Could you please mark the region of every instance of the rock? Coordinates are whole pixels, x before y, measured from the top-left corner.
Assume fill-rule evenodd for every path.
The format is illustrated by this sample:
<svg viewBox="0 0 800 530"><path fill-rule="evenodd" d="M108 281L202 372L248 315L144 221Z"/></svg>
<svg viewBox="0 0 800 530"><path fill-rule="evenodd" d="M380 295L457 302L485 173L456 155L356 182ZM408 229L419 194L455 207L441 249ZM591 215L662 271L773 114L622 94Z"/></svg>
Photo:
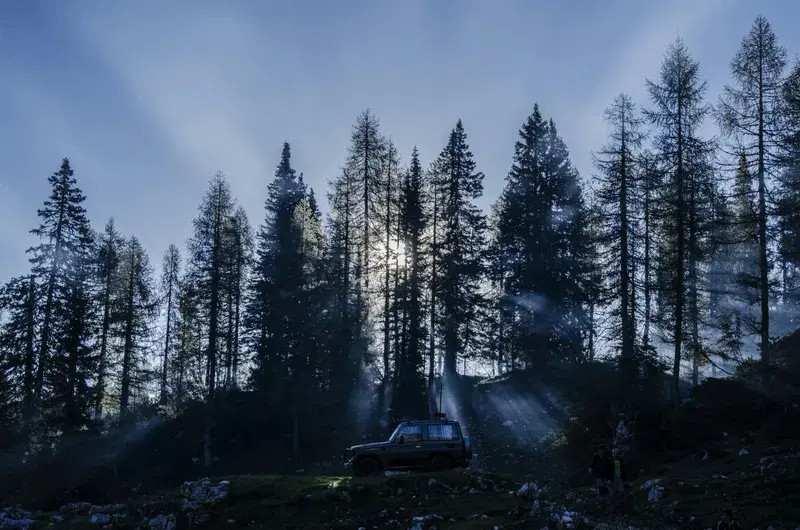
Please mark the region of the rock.
<svg viewBox="0 0 800 530"><path fill-rule="evenodd" d="M213 506L223 499L228 495L230 485L229 481L224 480L219 482L217 485L213 485L207 477L196 481L185 482L180 489L180 493L185 498L182 506L184 511L191 511L196 510L202 506Z"/></svg>
<svg viewBox="0 0 800 530"><path fill-rule="evenodd" d="M166 516L162 514L160 514L155 517L151 519L148 524L148 530L175 530L176 526L175 518L174 514L170 514Z"/></svg>
<svg viewBox="0 0 800 530"><path fill-rule="evenodd" d="M110 504L108 505L93 505L90 510L90 514L105 514L110 515L118 513L125 508L125 504Z"/></svg>
<svg viewBox="0 0 800 530"><path fill-rule="evenodd" d="M111 521L111 517L109 515L101 513L96 513L90 516L90 524L98 524L103 525L108 523Z"/></svg>
<svg viewBox="0 0 800 530"><path fill-rule="evenodd" d="M7 529L28 530L34 528L35 521L30 518L30 513L18 507L11 507L0 510L0 528Z"/></svg>
<svg viewBox="0 0 800 530"><path fill-rule="evenodd" d="M59 509L60 513L65 514L77 514L87 512L91 509L92 505L87 502L73 502L75 503L70 503L63 506Z"/></svg>

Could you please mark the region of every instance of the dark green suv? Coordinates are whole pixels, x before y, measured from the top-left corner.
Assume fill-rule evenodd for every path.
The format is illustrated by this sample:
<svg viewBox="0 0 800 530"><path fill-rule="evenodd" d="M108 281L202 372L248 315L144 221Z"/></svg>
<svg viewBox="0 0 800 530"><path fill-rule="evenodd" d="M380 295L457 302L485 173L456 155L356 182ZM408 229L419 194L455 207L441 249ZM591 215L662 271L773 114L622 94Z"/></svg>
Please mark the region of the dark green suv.
<svg viewBox="0 0 800 530"><path fill-rule="evenodd" d="M353 446L344 451L343 456L345 466L352 467L355 476L374 476L388 470L406 470L447 471L457 467L468 468L472 458L472 447L470 438L463 435L459 423L444 419L403 422L398 426L387 441Z"/></svg>

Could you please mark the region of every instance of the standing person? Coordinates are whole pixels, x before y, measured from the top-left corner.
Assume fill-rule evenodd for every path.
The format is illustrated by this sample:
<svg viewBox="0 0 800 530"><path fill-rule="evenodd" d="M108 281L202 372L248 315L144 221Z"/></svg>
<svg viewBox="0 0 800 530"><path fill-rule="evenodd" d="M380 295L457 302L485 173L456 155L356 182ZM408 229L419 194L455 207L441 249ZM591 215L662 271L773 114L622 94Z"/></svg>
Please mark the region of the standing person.
<svg viewBox="0 0 800 530"><path fill-rule="evenodd" d="M627 467L625 462L622 457L621 452L619 448L614 448L612 452L613 458L613 478L611 484L612 499L613 499L615 505L620 506L624 498L624 484L627 479Z"/></svg>
<svg viewBox="0 0 800 530"><path fill-rule="evenodd" d="M603 465L603 479L610 485L614 478L614 459L612 451L609 447L605 447L603 451L602 457Z"/></svg>
<svg viewBox="0 0 800 530"><path fill-rule="evenodd" d="M605 500L605 496L608 492L608 488L606 484L607 476L607 470L608 466L605 458L607 450L604 444L593 455L590 471L594 478L599 500Z"/></svg>

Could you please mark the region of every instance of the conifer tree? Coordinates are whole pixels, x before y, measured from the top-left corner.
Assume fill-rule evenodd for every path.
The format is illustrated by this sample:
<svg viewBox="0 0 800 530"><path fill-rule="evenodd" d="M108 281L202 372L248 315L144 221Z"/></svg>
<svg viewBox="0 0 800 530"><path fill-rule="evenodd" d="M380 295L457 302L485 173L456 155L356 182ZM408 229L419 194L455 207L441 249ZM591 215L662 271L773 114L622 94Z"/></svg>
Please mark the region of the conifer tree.
<svg viewBox="0 0 800 530"><path fill-rule="evenodd" d="M783 75L786 64L786 51L777 41L771 26L764 16L758 15L749 33L744 37L738 50L731 62L731 73L735 84L724 87L719 106L719 120L723 132L729 138L734 156L742 152L747 162L755 170L758 189L758 218L760 317L759 327L761 358L764 371L768 370L770 338L769 294L769 273L770 263L768 237L769 213L767 209L767 197L770 193L768 188L778 166L778 150L783 128L782 93Z"/></svg>
<svg viewBox="0 0 800 530"><path fill-rule="evenodd" d="M662 329L672 328L666 339L674 344L672 396L676 407L680 400L679 385L684 343L690 344L693 359L698 357L695 329L686 330L687 315L692 308L686 304L687 292L687 269L691 275L689 283L693 280L699 257L696 246L697 227L695 215L696 206L701 203L698 196L700 182L708 177L706 169L710 145L697 136L697 131L710 109L702 102L707 85L699 79L699 66L691 57L683 41L679 39L668 48L662 64L660 82L646 81L654 108L645 111L645 115L656 129L654 138L655 150L666 180L659 198L662 235L660 239L658 284L663 296L659 306Z"/></svg>
<svg viewBox="0 0 800 530"><path fill-rule="evenodd" d="M441 318L440 326L444 356L443 375L456 375L458 355L469 351L475 340L474 325L478 316L477 309L481 302L478 287L484 273L483 253L486 239L486 217L474 202L482 196L484 174L476 171L472 153L468 145L463 123L459 120L450 135L448 143L440 155L437 166L440 171L439 181L443 220L440 259L441 275L437 280L440 286Z"/></svg>
<svg viewBox="0 0 800 530"><path fill-rule="evenodd" d="M414 147L409 168L404 175L400 190L399 213L404 252L402 283L398 289L398 298L394 301L398 308L398 313L402 313L402 346L396 359L394 409L399 416L424 417L426 410L424 372L424 354L426 346L426 337L424 294L424 283L427 272L427 266L424 255L425 245L425 234L428 227L423 171L420 164L418 150Z"/></svg>
<svg viewBox="0 0 800 530"><path fill-rule="evenodd" d="M97 280L99 284L100 298L100 305L102 313L99 329L99 349L98 370L96 390L95 414L99 417L103 411L103 401L107 388L107 384L109 360L109 342L111 334L117 323L117 314L113 311L112 304L116 294L114 290L116 285L115 280L119 263L119 253L124 241L121 235L117 232L114 219L112 218L107 221L103 232L99 235L99 242L97 266Z"/></svg>
<svg viewBox="0 0 800 530"><path fill-rule="evenodd" d="M596 195L599 209L601 226L601 244L604 248L603 257L604 268L620 272L608 276L608 291L614 305L612 310L618 320L612 331L621 353L622 366L627 374L636 373L633 365L636 330L635 312L631 302L635 299L636 287L634 270L635 254L636 200L638 193L637 186L637 158L645 135L641 131L642 121L631 98L621 93L603 115L611 130L608 144L595 156L595 164L602 174L596 177L598 184Z"/></svg>
<svg viewBox="0 0 800 530"><path fill-rule="evenodd" d="M120 372L120 423L123 429L129 427L132 420L130 413L131 399L135 392L142 387L146 349L151 331L157 305L155 299L153 280L153 272L146 253L136 237L131 237L125 243L120 253L120 262L118 272L120 287L119 307L121 344L122 346Z"/></svg>
<svg viewBox="0 0 800 530"><path fill-rule="evenodd" d="M224 255L224 233L226 224L234 212L235 204L230 192L229 185L221 171L216 173L201 203L198 214L194 221L194 234L188 244L191 257L192 278L197 290L200 313L207 329L205 347L205 380L206 402L208 408L204 438L204 460L206 466L210 465L212 458L211 438L214 419L214 405L217 383L217 365L221 342L221 331L222 289L223 285L222 270Z"/></svg>
<svg viewBox="0 0 800 530"><path fill-rule="evenodd" d="M587 213L584 208L577 173L571 166L569 154L552 121L545 122L537 105L522 127L515 148L514 160L498 205L497 241L508 272L503 281L505 296L513 306L509 320L515 323L505 333L512 356L519 356L528 364L545 361L548 353L564 359L580 359L584 353L584 340L588 335L588 271L586 258L591 247L587 227Z"/></svg>
<svg viewBox="0 0 800 530"><path fill-rule="evenodd" d="M246 324L252 349L255 355L251 382L256 389L270 391L275 400L282 394L289 374L287 362L296 338L296 331L290 320L299 310L299 302L295 297L302 281L302 275L298 267L299 242L295 221L295 212L306 192L291 164L291 152L289 144L285 142L274 179L267 187L268 196L265 205L265 219L257 233L252 279L248 287Z"/></svg>
<svg viewBox="0 0 800 530"><path fill-rule="evenodd" d="M181 274L181 257L179 249L172 243L166 250L162 259L162 271L160 281L161 292L165 317L165 334L160 375L159 402L162 406L168 402L168 384L170 363L172 362L172 352L176 348L178 324L179 298L179 286Z"/></svg>

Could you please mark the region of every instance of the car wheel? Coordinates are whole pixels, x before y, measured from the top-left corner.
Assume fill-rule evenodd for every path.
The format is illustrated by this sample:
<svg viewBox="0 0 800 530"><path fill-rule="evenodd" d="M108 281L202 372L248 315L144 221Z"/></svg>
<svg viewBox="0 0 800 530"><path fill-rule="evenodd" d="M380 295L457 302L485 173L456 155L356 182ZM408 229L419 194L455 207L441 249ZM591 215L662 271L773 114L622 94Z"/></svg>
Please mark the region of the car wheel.
<svg viewBox="0 0 800 530"><path fill-rule="evenodd" d="M355 464L353 469L356 476L375 476L379 474L381 470L380 463L376 459L367 457L359 459Z"/></svg>
<svg viewBox="0 0 800 530"><path fill-rule="evenodd" d="M442 455L435 455L431 460L428 467L429 471L436 472L442 472L451 470L453 466L451 459L446 456Z"/></svg>

